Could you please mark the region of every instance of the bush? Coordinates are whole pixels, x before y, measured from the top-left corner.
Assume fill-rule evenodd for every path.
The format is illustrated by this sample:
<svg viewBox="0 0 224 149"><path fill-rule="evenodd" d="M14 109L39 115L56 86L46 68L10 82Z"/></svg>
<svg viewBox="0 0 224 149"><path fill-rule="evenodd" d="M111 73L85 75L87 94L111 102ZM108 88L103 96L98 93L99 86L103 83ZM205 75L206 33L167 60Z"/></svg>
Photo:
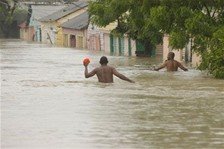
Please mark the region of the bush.
<svg viewBox="0 0 224 149"><path fill-rule="evenodd" d="M213 37L210 43L210 49L202 54L202 62L200 66L199 65L199 69L204 70L208 70L215 78L219 78L224 79L224 26L219 29L213 34Z"/></svg>

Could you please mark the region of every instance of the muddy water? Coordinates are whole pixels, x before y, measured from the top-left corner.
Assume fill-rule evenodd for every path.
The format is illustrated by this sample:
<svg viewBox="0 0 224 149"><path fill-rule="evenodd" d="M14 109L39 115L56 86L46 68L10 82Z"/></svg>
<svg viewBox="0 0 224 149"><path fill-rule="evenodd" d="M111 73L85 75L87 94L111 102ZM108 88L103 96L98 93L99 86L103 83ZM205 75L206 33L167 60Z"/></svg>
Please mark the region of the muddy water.
<svg viewBox="0 0 224 149"><path fill-rule="evenodd" d="M111 84L105 84L97 83L97 77L85 79L83 73L82 59L87 56L91 58L90 70L99 65L98 62L100 57L104 53L65 48L58 48L42 44L30 43L18 40L1 40L0 44L1 54L1 147L7 149L15 148L22 149L29 149L33 148L44 149L68 148L75 149L93 148L99 149L126 148L131 149L156 148L224 148L224 80L216 80L197 70L191 69L187 72L180 71L173 73L168 73L164 71L157 72L149 70L152 66L158 64L158 59L127 57L108 56L109 60L109 64L115 66L119 71L137 82L133 84L115 78L115 83Z"/></svg>

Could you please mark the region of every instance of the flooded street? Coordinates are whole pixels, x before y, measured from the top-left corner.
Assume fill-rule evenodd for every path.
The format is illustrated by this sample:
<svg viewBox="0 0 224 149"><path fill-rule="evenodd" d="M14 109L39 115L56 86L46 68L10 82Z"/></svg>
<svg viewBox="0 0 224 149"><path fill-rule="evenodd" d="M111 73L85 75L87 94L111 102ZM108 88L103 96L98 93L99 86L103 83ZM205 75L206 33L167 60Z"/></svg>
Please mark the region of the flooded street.
<svg viewBox="0 0 224 149"><path fill-rule="evenodd" d="M158 72L149 70L153 65L158 64L155 59L117 56L108 56L109 65L115 66L117 70L136 82L135 84L129 83L121 80L115 77L114 84L105 84L97 83L97 76L87 79L84 78L84 68L82 63L83 57L89 57L91 61L89 68L90 70L99 65L99 59L104 53L66 48L52 47L48 45L35 43L29 43L19 40L0 40L1 58L1 149L8 149L96 149L137 149L180 148L199 149L224 148L224 80L214 79L197 70L191 69L187 72L180 71L173 73L168 73L163 70Z"/></svg>

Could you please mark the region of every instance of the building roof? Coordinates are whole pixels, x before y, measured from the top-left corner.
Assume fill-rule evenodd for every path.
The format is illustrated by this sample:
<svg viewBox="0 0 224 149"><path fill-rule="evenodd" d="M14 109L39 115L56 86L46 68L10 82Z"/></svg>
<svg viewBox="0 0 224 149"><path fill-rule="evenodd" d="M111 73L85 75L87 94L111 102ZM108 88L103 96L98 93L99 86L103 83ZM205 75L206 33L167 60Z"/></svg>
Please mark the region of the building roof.
<svg viewBox="0 0 224 149"><path fill-rule="evenodd" d="M89 23L89 16L88 12L85 12L69 20L61 25L61 27L66 28L72 29L76 29L78 30L87 28Z"/></svg>
<svg viewBox="0 0 224 149"><path fill-rule="evenodd" d="M69 14L81 9L89 5L88 4L87 2L77 1L79 2L76 2L72 4L69 5L69 6L62 9L58 11L57 11L54 13L40 19L38 20L44 22L48 22L55 21L67 15L69 15Z"/></svg>
<svg viewBox="0 0 224 149"><path fill-rule="evenodd" d="M39 19L47 16L54 13L55 12L59 10L60 10L66 6L64 5L33 5L31 6L32 10L32 17L34 17L34 19L39 20Z"/></svg>

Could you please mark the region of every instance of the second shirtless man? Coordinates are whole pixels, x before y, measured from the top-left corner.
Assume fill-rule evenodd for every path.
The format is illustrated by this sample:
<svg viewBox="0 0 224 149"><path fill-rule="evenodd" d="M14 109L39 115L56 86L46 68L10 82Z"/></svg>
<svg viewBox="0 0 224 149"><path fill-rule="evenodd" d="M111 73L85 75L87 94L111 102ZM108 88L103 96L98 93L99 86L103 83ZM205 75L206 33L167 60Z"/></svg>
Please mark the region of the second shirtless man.
<svg viewBox="0 0 224 149"><path fill-rule="evenodd" d="M167 58L167 59L160 67L153 69L157 71L161 69L166 67L167 71L177 71L178 69L178 67L185 71L188 71L188 69L184 67L181 63L175 60L174 61L175 54L173 52L169 52Z"/></svg>

